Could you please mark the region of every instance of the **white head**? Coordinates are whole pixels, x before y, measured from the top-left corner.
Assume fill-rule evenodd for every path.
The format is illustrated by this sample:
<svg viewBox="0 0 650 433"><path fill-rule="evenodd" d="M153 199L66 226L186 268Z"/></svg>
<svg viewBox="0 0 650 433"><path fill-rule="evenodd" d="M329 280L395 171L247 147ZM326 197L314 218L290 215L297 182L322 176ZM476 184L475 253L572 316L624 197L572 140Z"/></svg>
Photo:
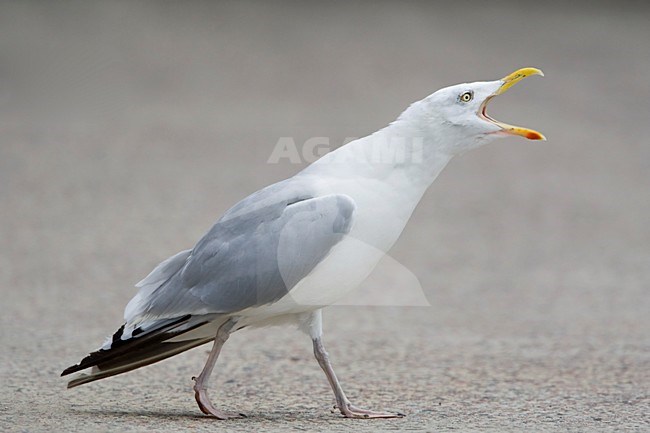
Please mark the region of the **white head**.
<svg viewBox="0 0 650 433"><path fill-rule="evenodd" d="M545 140L544 136L539 132L529 129L515 126L494 120L486 112L487 104L491 98L501 94L525 77L533 75L543 75L541 70L534 68L522 68L499 80L494 81L460 84L441 89L424 99L414 104L401 115L399 119L417 123L417 127L434 141L438 149L451 155L459 154L480 146L499 136L516 135L533 140Z"/></svg>

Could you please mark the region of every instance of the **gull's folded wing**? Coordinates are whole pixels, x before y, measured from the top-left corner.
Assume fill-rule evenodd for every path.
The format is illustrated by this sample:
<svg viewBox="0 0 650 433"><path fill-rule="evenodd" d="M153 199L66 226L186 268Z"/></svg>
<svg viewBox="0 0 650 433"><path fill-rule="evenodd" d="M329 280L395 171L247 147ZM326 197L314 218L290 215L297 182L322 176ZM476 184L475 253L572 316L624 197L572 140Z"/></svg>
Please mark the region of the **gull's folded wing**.
<svg viewBox="0 0 650 433"><path fill-rule="evenodd" d="M311 272L314 268L349 231L352 225L355 205L350 197L343 195L314 196L306 189L286 181L266 188L248 197L225 214L197 244L187 256L178 270L153 291L145 286L141 290L146 292L132 301L125 312L127 322L176 317L191 314L230 313L274 302L286 295L297 283ZM283 256L279 257L280 243Z"/></svg>

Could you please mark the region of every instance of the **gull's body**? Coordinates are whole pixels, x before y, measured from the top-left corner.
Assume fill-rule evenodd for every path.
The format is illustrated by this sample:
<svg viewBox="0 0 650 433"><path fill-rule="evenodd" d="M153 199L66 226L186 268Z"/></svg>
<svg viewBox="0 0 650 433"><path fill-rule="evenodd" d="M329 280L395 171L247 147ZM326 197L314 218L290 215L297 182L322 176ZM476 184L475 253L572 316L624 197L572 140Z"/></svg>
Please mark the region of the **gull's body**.
<svg viewBox="0 0 650 433"><path fill-rule="evenodd" d="M215 341L210 357L194 388L199 406L205 413L224 419L230 416L215 408L207 397L206 384L223 344L231 333L244 327L296 323L312 338L315 354L334 391L339 409L347 417L392 417L400 414L364 410L351 405L340 387L322 344L321 308L336 302L360 285L399 237L423 194L454 155L481 145L498 135L507 133L541 139L540 133L494 121L485 114L485 105L490 98L502 92L525 76L541 72L527 67L499 81L459 85L441 90L409 107L397 120L378 132L350 143L328 154L293 177L258 191L231 208L192 249L181 252L162 263L137 285L141 289L125 308L125 324L98 350L63 372L67 374L92 367L91 373L68 382L70 387L124 372L158 361L209 341Z"/></svg>

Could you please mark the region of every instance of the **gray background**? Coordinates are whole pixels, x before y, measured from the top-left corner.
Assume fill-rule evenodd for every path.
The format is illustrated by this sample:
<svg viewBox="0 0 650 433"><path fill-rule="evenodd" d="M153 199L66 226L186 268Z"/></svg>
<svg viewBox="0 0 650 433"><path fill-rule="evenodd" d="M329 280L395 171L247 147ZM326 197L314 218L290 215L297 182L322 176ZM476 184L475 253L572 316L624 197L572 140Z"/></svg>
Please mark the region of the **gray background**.
<svg viewBox="0 0 650 433"><path fill-rule="evenodd" d="M453 6L421 3L250 3L140 2L68 3L3 2L0 6L0 241L1 348L0 429L6 431L348 430L541 430L556 431L645 430L649 429L650 321L650 160L649 127L650 12L631 2L607 6L590 3L453 2ZM334 399L305 336L286 327L240 332L229 341L213 377L212 397L222 408L246 412L250 418L221 423L202 416L194 404L190 377L199 372L206 358L207 346L142 370L68 391L58 373L95 347L120 324L123 308L135 291L132 286L163 258L193 245L219 215L246 194L297 172L301 165L265 163L279 137L294 137L298 145L311 136L329 136L334 148L347 137L366 135L393 120L405 106L441 87L465 81L496 79L522 66L542 67L547 78L527 80L491 104L492 116L541 130L550 139L544 143L508 138L453 160L427 194L391 255L418 276L432 307L333 307L325 312L325 336L334 364L351 399L359 405L407 412L405 420L349 421L329 412Z"/></svg>

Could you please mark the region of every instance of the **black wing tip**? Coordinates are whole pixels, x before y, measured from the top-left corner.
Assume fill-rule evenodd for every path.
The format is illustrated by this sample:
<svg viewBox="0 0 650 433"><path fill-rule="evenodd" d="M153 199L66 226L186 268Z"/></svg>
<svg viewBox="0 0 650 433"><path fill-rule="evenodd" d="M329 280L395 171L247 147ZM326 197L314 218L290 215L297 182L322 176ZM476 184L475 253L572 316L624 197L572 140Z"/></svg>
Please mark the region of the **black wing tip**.
<svg viewBox="0 0 650 433"><path fill-rule="evenodd" d="M71 366L67 368L62 372L60 376L65 376L85 369L93 366L97 364L101 360L105 357L105 354L110 351L102 349L91 353L82 359L80 363Z"/></svg>
<svg viewBox="0 0 650 433"><path fill-rule="evenodd" d="M105 360L110 356L120 354L123 350L128 348L129 344L135 341L131 339L127 340L121 340L125 325L124 323L113 335L110 349L100 349L91 353L85 357L78 363L67 368L61 373L60 377L62 377L94 366ZM192 317L190 313L167 324L160 329L161 332L165 332L186 321ZM68 387L71 388L70 383Z"/></svg>
<svg viewBox="0 0 650 433"><path fill-rule="evenodd" d="M77 372L86 368L91 367L97 363L101 358L108 350L100 349L98 351L92 352L81 360L78 364L73 365L67 368L61 373L61 377ZM113 335L111 339L111 348L113 348L121 343L121 337L123 334L126 323L123 323Z"/></svg>
<svg viewBox="0 0 650 433"><path fill-rule="evenodd" d="M75 365L69 367L64 370L63 371L60 375L60 377L62 377L73 373L77 371L79 371L79 364L75 364Z"/></svg>

